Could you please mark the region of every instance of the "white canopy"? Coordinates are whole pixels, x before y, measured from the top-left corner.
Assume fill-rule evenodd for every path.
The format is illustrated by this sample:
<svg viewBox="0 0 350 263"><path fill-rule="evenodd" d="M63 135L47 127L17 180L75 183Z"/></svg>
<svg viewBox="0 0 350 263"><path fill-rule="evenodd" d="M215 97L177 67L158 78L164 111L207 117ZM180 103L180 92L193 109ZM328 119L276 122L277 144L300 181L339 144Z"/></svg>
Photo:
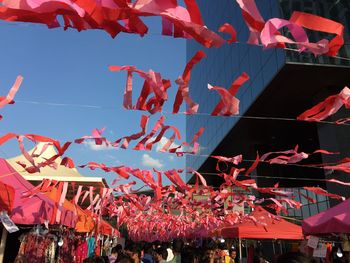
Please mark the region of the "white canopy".
<svg viewBox="0 0 350 263"><path fill-rule="evenodd" d="M26 163L28 166L32 166L28 161L23 155L20 155L6 160L17 171L28 181L42 181L43 178L52 179L59 181L65 181L84 182L88 183L89 182L96 184L100 183L102 187L108 187L107 183L103 177L95 177L85 176L79 173L79 171L75 168L70 168L60 165L63 158L59 157L54 161L57 165L57 169L48 166L40 168L40 172L34 173L29 173L22 168L23 167L16 162ZM57 154L56 150L53 145L49 145L45 151L38 157L34 157L35 162L38 163L43 162L47 159ZM46 143L38 143L36 147L28 151L30 155L35 151L36 154L39 154L42 150L45 144Z"/></svg>

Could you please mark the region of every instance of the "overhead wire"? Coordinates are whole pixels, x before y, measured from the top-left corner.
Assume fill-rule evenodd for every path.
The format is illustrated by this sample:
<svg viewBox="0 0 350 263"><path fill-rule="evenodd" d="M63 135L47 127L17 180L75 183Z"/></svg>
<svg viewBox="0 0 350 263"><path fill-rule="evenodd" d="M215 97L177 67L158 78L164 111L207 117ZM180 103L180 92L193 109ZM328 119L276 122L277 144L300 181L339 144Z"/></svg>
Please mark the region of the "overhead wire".
<svg viewBox="0 0 350 263"><path fill-rule="evenodd" d="M219 116L214 116L209 113L204 113L200 112L193 114L189 114L185 112L179 112L175 114L167 111L161 111L160 114L170 115L174 115L197 116L195 115L202 116L207 116L227 118L249 119L256 120L265 120L286 121L301 122L326 124L340 126L350 126L350 123L339 123L328 121L316 121L312 122L304 120L300 120L292 118L278 117L256 116L241 115ZM42 105L52 106L67 107L74 107L94 109L105 110L109 110L122 109L122 108L110 106L93 105L83 104L74 104L55 102L47 102L27 100L14 100L19 103ZM148 111L132 110L127 111L144 112Z"/></svg>
<svg viewBox="0 0 350 263"><path fill-rule="evenodd" d="M327 182L328 179L317 178L313 178L297 177L290 177L276 176L272 176L258 175L256 176L247 176L247 178L255 178L259 179L260 178L274 179L287 180L292 180L309 181L314 181ZM202 172L199 174L204 175L220 175L220 173ZM336 183L335 181L334 183Z"/></svg>

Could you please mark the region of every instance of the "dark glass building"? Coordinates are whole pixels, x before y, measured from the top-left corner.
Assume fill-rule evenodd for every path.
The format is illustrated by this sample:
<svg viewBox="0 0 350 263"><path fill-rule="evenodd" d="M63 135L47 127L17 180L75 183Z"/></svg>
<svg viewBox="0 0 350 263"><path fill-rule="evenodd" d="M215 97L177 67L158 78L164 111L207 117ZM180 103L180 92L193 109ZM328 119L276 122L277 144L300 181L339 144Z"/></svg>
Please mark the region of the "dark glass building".
<svg viewBox="0 0 350 263"><path fill-rule="evenodd" d="M201 146L199 155L186 157L187 165L203 173L215 173L215 160L206 156L211 155L232 156L243 153L244 163L248 167L256 156L257 151L261 153L292 149L298 144L301 151L310 153L317 149L323 149L342 152L341 157L314 155L307 161L317 163L339 160L342 156L350 156L349 145L350 129L346 126L295 121L282 119L295 119L300 114L328 96L337 93L345 86L350 85L350 60L320 56L315 58L312 54L300 54L294 51L279 49L268 49L264 51L263 47L245 44L249 35L249 31L244 21L238 4L231 0L202 0L198 2L205 21L209 28L216 30L225 22L232 24L237 30L239 42L216 49L205 49L194 41L187 41L187 59L191 58L196 51L204 50L208 56L192 70L190 86L191 97L200 105L199 112L209 114L187 116L187 137L191 138L200 127L207 128L199 140ZM348 176L339 172L326 172L322 169L293 166L260 164L255 173L259 187L270 186L279 181L281 186L287 188L299 188L303 186L319 186L348 197L350 193L347 188L332 184L327 184L318 179L333 178L346 181ZM329 18L342 23L345 27L345 39L349 39L350 31L350 0L256 0L259 9L265 20L275 17L288 19L293 11L302 11ZM234 80L244 71L251 77L240 89L237 96L240 100L240 115L233 117L213 117L209 115L219 100L218 93L207 90L207 83L228 88ZM327 199L320 199L320 207L307 206L308 211L302 211L297 216L305 216L319 212L329 206ZM325 37L334 37L320 33L308 31L311 41L317 41ZM220 184L221 177L213 175L206 175L208 182L214 185ZM339 53L339 57L350 57L350 49L347 42ZM331 119L335 120L350 115L350 111L342 111ZM304 180L309 177L316 180ZM190 183L194 178L187 178ZM288 178L299 178L292 181ZM305 193L312 197L312 193Z"/></svg>

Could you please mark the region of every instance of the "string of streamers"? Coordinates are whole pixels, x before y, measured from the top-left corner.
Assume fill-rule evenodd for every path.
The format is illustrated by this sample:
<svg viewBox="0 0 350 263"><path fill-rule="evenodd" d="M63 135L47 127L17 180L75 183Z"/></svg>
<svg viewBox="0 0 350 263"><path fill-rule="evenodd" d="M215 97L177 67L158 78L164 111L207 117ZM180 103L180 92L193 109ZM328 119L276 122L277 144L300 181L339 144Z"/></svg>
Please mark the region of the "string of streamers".
<svg viewBox="0 0 350 263"><path fill-rule="evenodd" d="M109 69L113 71L127 70L127 77L124 94L124 100L123 105L125 109L147 111L152 114L162 111L162 107L168 98L167 90L171 85L169 80L162 79L160 73L157 73L150 69L148 73L138 70L132 66L110 66ZM195 64L199 63L205 56L204 51L198 51L187 64L181 77L180 77L175 81L178 86L178 89L173 106L173 114L178 113L181 105L185 100L187 106L186 114L196 114L200 106L192 100L189 95L189 84L191 72ZM248 74L244 73L236 79L228 90L220 87L208 85L208 90L216 90L222 98L211 114L213 116L227 116L239 114L239 101L235 96L238 90L249 78ZM136 105L132 105L132 77L135 72L139 74L140 77L144 79L144 83L139 97L138 97ZM147 100L148 96L153 93L154 96Z"/></svg>
<svg viewBox="0 0 350 263"><path fill-rule="evenodd" d="M131 191L131 186L136 182L131 182L126 185L119 185L115 188L103 190L112 194L115 190L124 194L117 198L108 198L104 202L101 198L102 194L96 194L94 189L90 187L83 192L81 187L74 199L77 203L82 195L82 203L89 197L90 201L90 209L98 213L106 213L112 216L118 215L119 224L126 223L128 227L133 228L135 240L142 237L144 233L142 227L134 229L135 225L128 223L136 218L146 215L147 222L168 222L174 220L180 220L175 216L171 215L170 210L175 209L179 210L186 214L191 215L196 211L202 211L197 217L201 223L209 217L215 224L201 228L193 227L193 217L189 217L183 226L183 232L175 228L162 237L165 241L169 238L189 236L193 234L200 235L206 235L210 233L205 231L212 231L217 227L222 226L228 222L226 218L235 218L236 223L242 220L242 216L230 211L233 206L247 204L253 207L265 203L273 208L278 212L286 212L286 206L299 209L302 204L292 199L292 193L279 188L278 184L272 187L258 187L257 182L252 178L241 180L237 179L241 172L245 171L245 168L231 168L229 175L221 170L219 176L223 177L224 181L219 190L215 190L206 184L205 178L199 173L195 171L188 171L195 175L197 179L194 186L185 184L179 175L184 171L178 170L160 171L156 170L152 171L123 166L117 167L109 167L105 165L96 163L90 163L80 167L98 168L108 172L112 171L124 178L135 177L141 180L155 192L155 198L138 196ZM282 164L298 162L307 158L309 154L298 152L298 147L292 150L277 152L264 153L248 170L255 169L259 160L273 164ZM253 196L235 191L231 193L228 189L235 188L247 192L253 190L272 195L272 198L257 199ZM214 156L219 162L228 162L236 165L242 162L242 156L230 157ZM342 198L341 196L329 193L321 188L304 188L310 191L333 198ZM28 197L32 196L39 192L51 190L42 184L34 190ZM52 139L27 135L23 137L53 143ZM167 176L174 185L168 186L162 185L162 175ZM62 185L55 183L53 187L58 187L61 194L60 201L66 195ZM192 198L196 195L209 196L205 201L198 201ZM102 135L103 130L94 130L92 137L96 138ZM335 153L319 150L312 153L333 154ZM226 200L229 205L229 209L222 208L222 203ZM59 143L55 143L56 148L60 149L63 155L63 150ZM153 240L152 236L145 235L146 240ZM45 149L43 149L34 156L40 156ZM163 223L161 229L167 229L167 225ZM202 186L198 187L200 181ZM102 211L103 206L106 210Z"/></svg>
<svg viewBox="0 0 350 263"><path fill-rule="evenodd" d="M135 34L142 36L148 33L148 28L141 18L147 16L154 16L161 17L162 21L162 34L165 35L184 38L193 38L206 47L218 47L225 43L225 40L209 29L204 24L198 7L195 0L185 0L186 8L178 5L176 1L171 0L153 1L146 1L140 0L133 2L125 0L120 0L116 1L112 0L103 1L89 0L80 0L76 1L66 0L54 0L56 1L44 0L39 2L31 0L2 0L0 10L0 19L7 21L19 21L45 24L50 28L62 27L57 17L62 15L64 29L71 28L77 29L78 31L96 29L105 30L111 37L115 37L121 32Z"/></svg>
<svg viewBox="0 0 350 263"><path fill-rule="evenodd" d="M52 102L47 102L27 100L16 100L17 103L22 103L40 105L54 106L69 107L76 107L92 109L100 109L98 110L104 109L109 110L116 109L116 107L110 106L95 105L77 104L72 104ZM227 119L227 117L244 119L257 120L264 120L285 121L294 122L299 121L303 121L305 120L291 118L275 117L260 116L238 115L234 115L230 116L225 116ZM324 121L320 120L316 122L329 125L348 126L350 125L350 124L344 121L340 121L346 119L342 119L337 121ZM212 114L211 113L207 113L197 112L197 113L192 115L205 116L212 116ZM160 112L164 115L168 114L172 113L165 111ZM186 112L179 112L175 114L180 114L187 115Z"/></svg>
<svg viewBox="0 0 350 263"><path fill-rule="evenodd" d="M30 165L19 162L19 164L29 173L39 172L41 167L50 166L48 167L57 168L55 161L58 157L63 156L65 152L73 142L66 142L61 146L59 141L44 136L31 134L23 135L19 135L12 132L0 137L0 146L9 140L15 138L17 139L22 153L28 161ZM153 145L161 140L166 130L172 126L163 125L164 115L159 119L154 126L151 132L146 135L146 125L148 120L148 116L142 116L140 124L142 131L129 136L125 136L113 142L102 136L104 129L99 130L97 129L93 130L92 136L84 136L73 141L79 144L91 139L96 145L105 145L108 147L119 147L127 149L130 141L142 138L133 148L135 150L151 150ZM349 161L347 157L337 163L329 164L315 164L311 165L297 164L301 160L306 159L311 155L303 152L298 153L298 146L294 149L279 153L292 154L292 156L279 156L270 160L266 157L274 153L268 153L259 158L255 160L243 160L247 162L252 162L256 165L260 162L265 162L273 164L280 164L321 169L338 170L346 172L349 171ZM175 131L171 137L162 147L161 152L175 153L178 156L182 156L185 154L196 154L200 145L196 142L199 136L203 133L204 129L200 129L189 143L185 142L177 146L170 148L174 138L179 134L176 127L171 128ZM41 153L37 154L34 151L31 155L25 150L23 142L25 138L37 143L38 142L48 143L54 146L58 153L43 162L36 164L33 158L42 154L48 148L46 146L42 148ZM64 157L60 164L70 168L76 167L73 161L70 157ZM312 153L335 154L323 150L319 150ZM225 160L226 157L219 156L219 161ZM210 155L200 155L198 156L211 157ZM159 131L158 136L154 135ZM189 150L184 150L186 148Z"/></svg>
<svg viewBox="0 0 350 263"><path fill-rule="evenodd" d="M350 109L350 90L348 87L344 87L339 94L330 96L310 109L307 110L296 118L299 120L319 122L333 115L339 111L344 105L346 109ZM334 122L337 124L343 124L347 122L350 118L344 118Z"/></svg>
<svg viewBox="0 0 350 263"><path fill-rule="evenodd" d="M112 189L105 189L104 192L109 192L118 191L124 194L116 198L109 199L110 202L99 202L100 195L94 195L92 190L81 191L73 198L78 201L83 194L83 201L90 195L90 198L94 204L104 204L105 212L111 216L117 216L118 226L126 222L128 228L133 232L132 237L135 240L144 240L151 241L155 237L151 232L145 235L143 223L134 224L136 219L142 217L148 222L153 222L158 225L160 232L156 232L158 236L164 240L168 240L177 237L189 237L194 234L197 236L206 237L212 234L215 228L242 222L248 218L235 211L230 211L235 205L242 205L245 203L254 208L266 202L278 212L286 212L286 206L293 208L300 208L302 204L292 199L293 192L289 192L279 188L278 184L272 187L268 187L260 188L254 179L240 180L231 175L221 174L225 179L225 183L221 185L220 190L215 190L211 187L207 186L205 180L198 172L194 173L197 176L201 176L202 187L198 187L198 182L194 186L186 185L177 175L183 171L178 170L162 171L155 171L159 177L159 172L172 179L175 186L163 186L153 178L151 171L136 169L129 167L127 169L129 173L140 179L153 189L158 187L154 198L147 196L134 194L131 187L135 182L123 185L119 185ZM262 199L257 199L253 196L246 193L244 194L236 190L232 191L228 187L239 188L247 192L252 189L272 195L274 197ZM338 199L343 198L338 195L331 194L319 187L305 187L305 190L316 192L314 193ZM182 222L181 218L187 219L181 224L183 229L176 227L168 228L168 223L173 221ZM181 212L181 217L171 214L170 211L175 209ZM198 200L192 197L198 195L205 197ZM228 208L224 209L222 206L223 202L228 203ZM193 223L205 224L205 228ZM89 164L90 167L95 168L97 164ZM213 224L207 225L209 219ZM160 235L166 229L166 234ZM40 185L41 191L45 191ZM102 207L99 205L95 210ZM52 189L48 188L47 191ZM254 218L252 220L258 220Z"/></svg>
<svg viewBox="0 0 350 263"><path fill-rule="evenodd" d="M231 24L225 23L219 27L218 32L227 33L231 37L226 41L214 32L208 29L205 25L199 9L195 0L188 0L184 1L186 8L178 5L177 1L169 0L156 1L152 0L147 1L139 0L133 3L126 0L115 1L111 0L102 1L90 0L84 1L58 0L54 1L44 0L39 2L31 0L2 0L0 8L0 19L7 21L19 21L46 24L50 29L62 26L56 17L63 16L63 29L73 28L79 31L93 29L104 30L113 37L117 36L120 32L136 34L143 36L148 33L148 28L140 18L146 16L156 16L162 18L162 35L186 38L192 38L206 47L219 47L226 43L231 44L237 42L237 32ZM300 52L311 52L316 55L336 56L343 43L344 25L316 15L300 12L294 12L289 20L274 18L265 21L256 5L255 0L236 0L242 11L242 15L250 31L249 44L259 45L259 41L267 48L275 47L280 48L285 48L287 44L296 45ZM304 28L336 35L332 40L323 39L315 43L310 42ZM288 38L277 31L286 26L295 40Z"/></svg>
<svg viewBox="0 0 350 263"><path fill-rule="evenodd" d="M152 114L159 112L163 112L162 107L168 97L167 90L170 86L170 81L162 79L160 74L150 70L148 74L131 66L111 66L110 71L128 70L128 75L124 95L124 108L136 110L147 111ZM239 114L239 105L240 101L235 96L242 85L249 80L249 76L244 72L230 85L232 86L228 89L208 84L208 89L217 91L220 95L221 99L212 112L210 116L230 116ZM334 114L344 105L349 108L349 102L350 90L346 87L337 95L331 96L324 101L318 104L297 117L297 120L308 121L315 121L319 122ZM203 51L198 51L187 64L182 76L175 81L179 86L173 106L173 114L179 113L180 107L184 100L187 105L186 115L198 114L199 105L192 100L189 95L189 84L191 71L194 65L206 56ZM136 105L132 107L132 72L136 72L144 79L144 84ZM346 118L333 122L336 124L345 124L350 118ZM149 94L154 92L155 96L146 101Z"/></svg>
<svg viewBox="0 0 350 263"><path fill-rule="evenodd" d="M253 195L247 198L245 195L237 194L224 190L215 191L208 187L204 187L200 189L188 186L184 192L178 191L172 186L162 187L161 189L162 199L156 198L152 203L152 198L142 195L138 196L132 193L131 186L134 182L123 185L119 185L113 189L103 189L103 193L111 193L116 190L125 194L117 198L108 199L109 202L99 201L102 195L96 194L91 187L82 192L80 187L74 199L76 203L83 195L82 202L89 196L93 204L92 207L93 211L100 209L102 204L106 211L111 216L118 215L118 225L125 223L130 226L129 221L133 218L145 214L149 215L147 221L152 221L158 217L162 220L159 224L163 225L168 217L177 218L169 213L170 209L180 209L191 213L199 208L206 212L199 213L196 220L208 215L219 224L227 223L228 218L233 217L229 212L225 217L217 215L223 211L220 204L221 200L227 199L231 197L233 200L229 201L231 208L235 205L241 202L247 202L254 206L255 199ZM52 191L52 188L57 187L57 182L50 183L46 179L42 184L36 187L31 194L36 194L42 192ZM182 235L189 236L193 231L197 232L198 230L192 226L193 221L192 217L188 217L186 225L186 231L181 231ZM191 198L194 193L208 195L208 199L199 201ZM288 200L284 196L285 193L280 192L281 197L279 201L275 199L278 203L288 202L293 205L299 205ZM171 237L178 236L173 228L169 236L160 236L165 240ZM237 213L235 220L237 221L243 218ZM259 204L266 200L255 200ZM145 171L136 170L143 174ZM245 185L249 185L245 182L241 183ZM173 171L168 171L163 173L169 172L173 173ZM226 218L224 221L222 218Z"/></svg>
<svg viewBox="0 0 350 263"><path fill-rule="evenodd" d="M199 136L203 133L204 129L202 128L196 133L190 142L183 142L179 145L172 148L171 147L177 137L181 141L181 135L179 131L175 126L165 125L164 123L165 117L161 116L157 121L151 131L147 134L147 125L149 118L149 116L142 115L140 123L141 131L137 133L117 139L116 141L112 142L101 136L104 130L94 129L91 136L84 136L74 140L75 143L80 144L88 140L92 141L97 145L105 145L108 147L120 147L125 149L129 147L129 142L133 140L139 140L133 149L136 150L151 150L154 144L155 144L162 140L166 131L169 130L173 132L160 151L165 152L173 153L178 156L182 156L185 154L194 154L198 151L199 145L197 142ZM40 168L47 166L55 168L55 161L58 157L63 156L72 143L73 142L65 142L62 146L58 140L57 140L44 136L32 134L20 135L13 133L8 133L0 138L0 146L11 139L16 138L19 144L20 151L30 164L30 166L24 163L18 162L28 173L40 172ZM34 153L30 154L25 150L23 141L26 139L38 143L38 142L52 144L58 153L43 162L36 164L34 160ZM60 164L72 169L75 166L73 160L68 157L64 157ZM40 155L46 150L47 146L42 149Z"/></svg>

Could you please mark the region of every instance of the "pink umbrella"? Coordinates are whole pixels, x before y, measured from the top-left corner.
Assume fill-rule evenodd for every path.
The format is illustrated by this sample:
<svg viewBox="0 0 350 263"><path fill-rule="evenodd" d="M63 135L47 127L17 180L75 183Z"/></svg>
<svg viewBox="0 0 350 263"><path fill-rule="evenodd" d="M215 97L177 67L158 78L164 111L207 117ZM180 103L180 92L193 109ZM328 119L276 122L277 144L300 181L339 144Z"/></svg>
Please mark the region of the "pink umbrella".
<svg viewBox="0 0 350 263"><path fill-rule="evenodd" d="M302 230L305 235L318 235L336 233L343 233L350 234L350 209L349 211L350 203L350 199L348 199L343 202L327 210L306 219L302 223Z"/></svg>
<svg viewBox="0 0 350 263"><path fill-rule="evenodd" d="M28 193L34 186L27 181L13 168L8 164L6 160L0 158L0 182L7 184L13 187L15 191L15 195L11 218L15 224L26 224L24 225L42 224L46 221L53 223L54 222L70 227L74 227L76 223L76 216L74 215L74 211L68 210L62 207L60 222L55 222L56 215L55 202L43 194L39 193L29 198L22 197L24 193Z"/></svg>

